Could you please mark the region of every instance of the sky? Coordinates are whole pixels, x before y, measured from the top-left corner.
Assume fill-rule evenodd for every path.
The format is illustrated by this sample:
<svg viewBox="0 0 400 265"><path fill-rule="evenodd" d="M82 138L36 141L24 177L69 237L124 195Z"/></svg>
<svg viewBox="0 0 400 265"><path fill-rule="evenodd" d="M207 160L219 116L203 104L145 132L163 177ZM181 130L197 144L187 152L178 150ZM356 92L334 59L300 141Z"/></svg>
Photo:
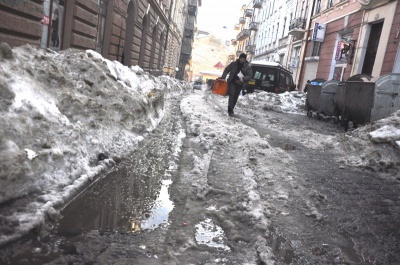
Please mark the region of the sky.
<svg viewBox="0 0 400 265"><path fill-rule="evenodd" d="M198 29L214 33L222 38L226 40L230 40L236 37L238 32L234 30L234 25L239 23L240 11L243 5L249 2L244 0L203 0L201 5L198 10L197 21Z"/></svg>
<svg viewBox="0 0 400 265"><path fill-rule="evenodd" d="M4 51L0 50L0 201L3 207L1 212L0 245L22 236L35 227L43 224L46 216L56 215L60 205L65 205L102 172L109 170L120 160L125 158L145 138L147 133L157 128L165 113L162 98L166 101L177 95L184 96L180 106L188 131L200 131L199 141L205 141L203 145L210 148L220 141L234 141L241 145L238 150L248 153L253 143L267 142L239 120L227 118L227 113L220 111L218 106L226 106L228 98L211 94L209 89L192 90L188 83L179 81L167 76L153 77L136 66L128 68L115 61L109 61L93 50L81 51L67 50L59 52L39 50L26 45L12 50L13 59L2 57ZM398 158L393 150L400 147L400 110L387 118L346 133L345 158L342 163L354 166L366 166L371 156L379 163L398 163ZM277 95L265 92L241 96L237 105L238 111L255 110L263 120L272 119L267 111L306 115L304 108L305 94L294 92ZM325 136L311 131L300 131L295 127L290 131L291 137L301 137L310 148L341 147L344 135ZM207 172L207 157L198 160L194 170ZM254 200L253 215L259 216L255 195L249 199ZM253 174L244 170L247 184L252 182ZM18 211L3 206L18 201ZM379 143L394 143L391 150ZM279 123L271 120L271 126L278 129ZM106 155L105 160L97 159L100 152ZM257 190L250 185L248 194L252 194ZM248 137L242 142L236 140L244 135ZM277 152L274 147L266 152Z"/></svg>

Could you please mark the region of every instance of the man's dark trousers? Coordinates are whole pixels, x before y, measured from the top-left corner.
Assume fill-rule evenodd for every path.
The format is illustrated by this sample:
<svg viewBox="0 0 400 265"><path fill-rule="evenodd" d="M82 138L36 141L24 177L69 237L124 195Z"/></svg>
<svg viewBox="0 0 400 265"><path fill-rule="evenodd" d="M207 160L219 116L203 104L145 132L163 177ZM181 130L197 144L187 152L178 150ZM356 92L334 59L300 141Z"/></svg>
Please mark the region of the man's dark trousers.
<svg viewBox="0 0 400 265"><path fill-rule="evenodd" d="M242 85L240 84L236 84L235 80L234 82L233 80L229 85L228 90L229 98L228 107L228 111L233 111L234 108L237 102L238 98L239 97Z"/></svg>

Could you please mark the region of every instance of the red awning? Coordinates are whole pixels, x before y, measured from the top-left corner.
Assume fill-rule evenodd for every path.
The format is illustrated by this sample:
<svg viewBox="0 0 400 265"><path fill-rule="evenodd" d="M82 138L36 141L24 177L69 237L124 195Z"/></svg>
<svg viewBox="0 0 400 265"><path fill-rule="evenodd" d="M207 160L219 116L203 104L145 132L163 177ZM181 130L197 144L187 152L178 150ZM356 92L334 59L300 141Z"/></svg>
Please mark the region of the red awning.
<svg viewBox="0 0 400 265"><path fill-rule="evenodd" d="M224 68L223 64L220 62L218 62L215 66L214 64L214 68Z"/></svg>

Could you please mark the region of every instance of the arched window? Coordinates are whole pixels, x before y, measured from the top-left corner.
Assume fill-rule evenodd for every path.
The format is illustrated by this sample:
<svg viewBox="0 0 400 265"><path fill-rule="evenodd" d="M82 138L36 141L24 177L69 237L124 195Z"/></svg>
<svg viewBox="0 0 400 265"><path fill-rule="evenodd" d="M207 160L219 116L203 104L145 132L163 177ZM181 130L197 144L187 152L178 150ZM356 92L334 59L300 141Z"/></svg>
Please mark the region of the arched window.
<svg viewBox="0 0 400 265"><path fill-rule="evenodd" d="M164 32L161 33L161 38L160 38L161 40L159 45L160 45L159 51L158 66L157 68L162 70L164 69L161 69L161 65L165 62L163 60L164 58Z"/></svg>
<svg viewBox="0 0 400 265"><path fill-rule="evenodd" d="M158 35L157 25L155 25L153 29L152 38L152 45L151 50L150 61L149 68L152 69L156 68L158 67L154 65L154 61L156 50L156 46L158 41L157 40L157 33Z"/></svg>
<svg viewBox="0 0 400 265"><path fill-rule="evenodd" d="M143 27L142 34L140 50L139 59L139 66L142 67L143 67L146 51L147 38L148 26L148 18L146 14L143 18L142 23Z"/></svg>
<svg viewBox="0 0 400 265"><path fill-rule="evenodd" d="M127 14L126 26L125 37L125 41L122 56L122 60L121 60L124 65L130 66L131 64L132 45L133 41L134 28L134 24L136 20L137 14L137 5L134 4L132 0L131 0L128 5Z"/></svg>

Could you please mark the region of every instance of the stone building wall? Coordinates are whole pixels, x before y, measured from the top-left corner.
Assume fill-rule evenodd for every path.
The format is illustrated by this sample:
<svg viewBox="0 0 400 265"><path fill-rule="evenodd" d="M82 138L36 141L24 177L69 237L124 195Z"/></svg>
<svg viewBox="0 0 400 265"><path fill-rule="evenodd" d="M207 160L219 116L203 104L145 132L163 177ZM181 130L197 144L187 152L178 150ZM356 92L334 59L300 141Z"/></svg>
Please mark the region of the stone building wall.
<svg viewBox="0 0 400 265"><path fill-rule="evenodd" d="M165 0L53 0L0 0L0 42L6 42L12 47L23 45L28 43L35 46L57 50L71 48L96 50L106 58L119 61L126 65L138 65L147 70L163 69L164 61L164 56L170 19L169 10L170 1ZM55 17L56 11L60 19L57 23L58 27L54 31ZM59 36L55 42L54 35Z"/></svg>

